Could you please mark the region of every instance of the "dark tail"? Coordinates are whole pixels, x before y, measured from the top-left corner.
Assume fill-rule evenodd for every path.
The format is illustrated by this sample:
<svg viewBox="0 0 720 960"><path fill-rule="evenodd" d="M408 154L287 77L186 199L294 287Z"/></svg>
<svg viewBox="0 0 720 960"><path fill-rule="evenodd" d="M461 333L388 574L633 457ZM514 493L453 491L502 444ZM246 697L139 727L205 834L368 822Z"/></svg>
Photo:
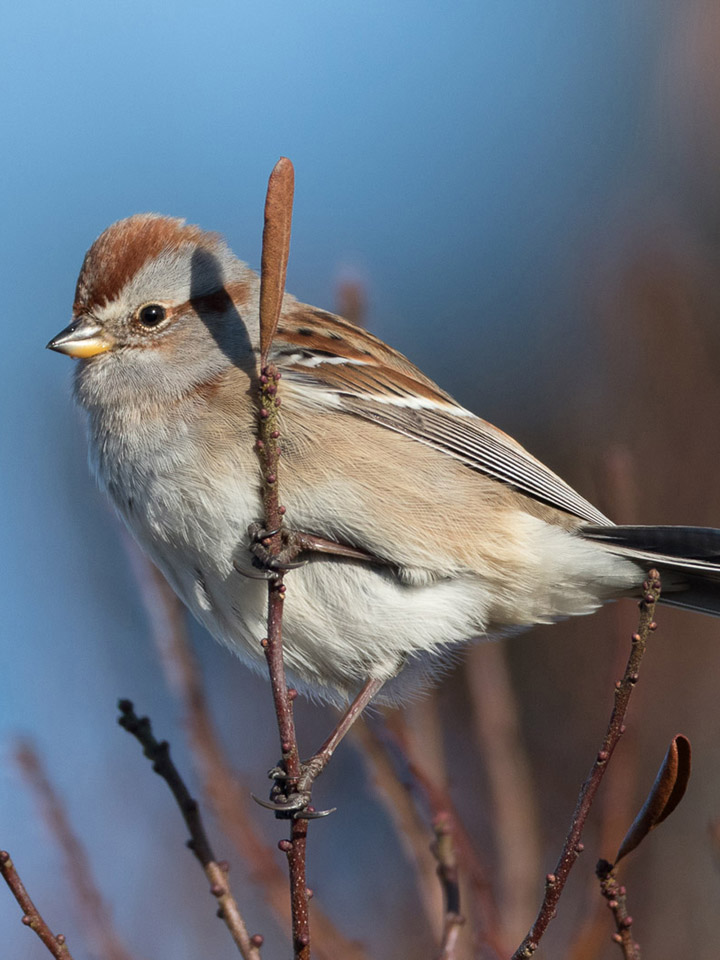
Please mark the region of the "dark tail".
<svg viewBox="0 0 720 960"><path fill-rule="evenodd" d="M662 582L662 602L720 617L720 530L712 528L673 526L624 526L587 526L582 529L583 537L601 542L613 552L636 560L660 571Z"/></svg>

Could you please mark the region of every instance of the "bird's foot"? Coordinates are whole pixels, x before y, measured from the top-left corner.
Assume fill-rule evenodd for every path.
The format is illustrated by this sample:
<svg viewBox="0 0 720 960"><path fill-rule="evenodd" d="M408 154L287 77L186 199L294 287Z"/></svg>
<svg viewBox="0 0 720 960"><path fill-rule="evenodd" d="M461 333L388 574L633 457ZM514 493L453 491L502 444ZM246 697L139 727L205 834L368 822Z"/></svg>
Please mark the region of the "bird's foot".
<svg viewBox="0 0 720 960"><path fill-rule="evenodd" d="M264 571L268 577L276 577L288 570L298 568L304 565L307 561L297 561L296 558L306 547L303 542L303 535L285 526L269 531L261 523L254 523L249 526L250 548L253 554L253 565ZM280 535L280 548L277 552L271 549L272 540L276 535Z"/></svg>
<svg viewBox="0 0 720 960"><path fill-rule="evenodd" d="M336 808L318 811L312 805L312 784L325 767L327 760L322 754L318 754L308 761L301 763L300 775L297 779L289 777L283 760L267 774L273 781L269 799L265 801L253 796L254 800L262 806L273 811L278 819L316 819L324 817L333 812Z"/></svg>
<svg viewBox="0 0 720 960"><path fill-rule="evenodd" d="M282 572L305 565L307 560L295 560L301 553L322 554L352 560L357 560L373 564L384 565L384 561L362 549L312 534L295 530L284 525L277 529L268 531L262 523L252 523L249 528L250 544L254 565L263 570L268 577L277 576ZM279 534L281 539L280 548L278 553L271 549L272 539Z"/></svg>

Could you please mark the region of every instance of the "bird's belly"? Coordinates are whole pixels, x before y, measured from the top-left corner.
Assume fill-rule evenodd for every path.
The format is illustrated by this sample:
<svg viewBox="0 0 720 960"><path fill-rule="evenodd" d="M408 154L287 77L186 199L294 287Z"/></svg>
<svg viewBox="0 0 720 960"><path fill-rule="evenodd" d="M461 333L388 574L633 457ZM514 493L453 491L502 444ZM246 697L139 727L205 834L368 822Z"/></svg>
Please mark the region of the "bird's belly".
<svg viewBox="0 0 720 960"><path fill-rule="evenodd" d="M456 576L420 585L408 581L389 568L319 557L288 574L283 627L286 666L295 684L331 699L349 695L371 675L388 681L413 661L432 659L445 647L484 631L488 592L477 577ZM140 475L126 458L103 477L109 493L137 540L163 572L184 603L218 640L241 655L249 664L265 668L261 642L267 631L267 582L253 565L247 527L262 518L263 511L255 475L250 477L236 464L226 470L204 469L199 456L177 458L178 443L173 445L173 462L155 461L152 474ZM313 504L318 529L324 529L322 503ZM402 670L409 680L413 670Z"/></svg>
<svg viewBox="0 0 720 960"><path fill-rule="evenodd" d="M641 578L635 565L558 530L552 532L554 564L538 555L538 576L557 577L563 567L561 582L508 580L502 584L479 571L466 571L419 585L400 578L391 568L319 557L287 575L283 622L285 662L294 683L332 700L351 695L369 676L389 681L389 699L400 697L425 682L454 659L449 648L475 637L580 613L588 613ZM217 638L256 665L263 663L261 641L266 635L267 583L241 573L226 561L221 568L204 569L200 578L180 591L191 609ZM566 564L556 556L567 538L569 545Z"/></svg>
<svg viewBox="0 0 720 960"><path fill-rule="evenodd" d="M351 695L369 676L392 681L390 697L416 686L448 659L448 648L472 637L591 611L638 579L636 566L560 528L518 511L512 522L512 549L500 563L490 547L478 549L476 562L438 570L411 562L390 567L319 557L288 574L283 626L285 661L294 682L332 700ZM235 464L226 470L212 469L198 457L185 457L148 477L114 475L119 482L106 484L133 533L195 615L215 637L258 668L263 664L261 641L266 634L267 584L252 565L247 528L263 516L256 478ZM315 489L312 500L297 521L311 532L325 532L326 504Z"/></svg>
<svg viewBox="0 0 720 960"><path fill-rule="evenodd" d="M389 681L402 671L403 687L414 686L438 670L437 658L448 646L483 632L488 593L476 579L443 580L424 587L410 586L385 569L356 563L323 559L287 574L283 618L284 662L294 685L331 700L349 696L370 676ZM215 569L204 570L193 582L181 582L186 565L159 561L185 602L214 636L254 666L264 666L261 641L267 634L267 582L243 575L234 569L228 576Z"/></svg>

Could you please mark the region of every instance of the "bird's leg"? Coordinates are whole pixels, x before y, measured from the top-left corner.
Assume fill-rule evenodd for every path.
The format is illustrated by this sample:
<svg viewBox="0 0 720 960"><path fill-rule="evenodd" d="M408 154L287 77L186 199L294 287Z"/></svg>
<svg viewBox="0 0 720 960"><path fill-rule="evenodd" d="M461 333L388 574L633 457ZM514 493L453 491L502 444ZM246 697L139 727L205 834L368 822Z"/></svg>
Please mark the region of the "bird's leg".
<svg viewBox="0 0 720 960"><path fill-rule="evenodd" d="M286 770L282 764L272 769L268 774L274 781L268 802L256 799L261 805L273 810L282 818L303 818L310 819L325 816L333 810L316 811L311 808L311 797L313 783L326 767L336 748L383 685L383 680L370 678L365 683L342 716L328 738L314 755L301 763L301 775L296 782L288 781Z"/></svg>
<svg viewBox="0 0 720 960"><path fill-rule="evenodd" d="M350 559L354 559L376 564L383 563L380 559L363 550L308 533L294 530L284 525L278 530L268 531L259 523L250 525L249 532L252 552L254 556L254 564L270 573L287 570L302 566L306 561L297 561L296 558L302 553L317 553ZM280 533L281 545L279 552L273 553L269 548L271 538Z"/></svg>
<svg viewBox="0 0 720 960"><path fill-rule="evenodd" d="M337 747L383 685L384 681L376 678L369 678L364 684L346 710L329 736L316 753L310 758L302 763L302 774L298 784L299 789L305 788L309 790L315 780L327 765Z"/></svg>
<svg viewBox="0 0 720 960"><path fill-rule="evenodd" d="M335 749L383 684L382 680L372 678L367 680L321 748L310 758L302 763L300 778L290 780L282 763L270 771L269 775L274 781L269 802L254 798L261 805L273 810L281 818L312 818L324 816L333 811L315 811L310 808L312 785L328 763ZM303 553L315 553L355 560L373 564L386 564L382 560L363 550L315 535L295 530L284 525L278 529L269 531L260 523L250 525L249 532L254 565L262 569L265 577L276 577L288 570L305 565L305 561L297 561L296 557ZM279 533L281 544L279 552L271 551L271 540ZM236 563L239 572L246 574Z"/></svg>

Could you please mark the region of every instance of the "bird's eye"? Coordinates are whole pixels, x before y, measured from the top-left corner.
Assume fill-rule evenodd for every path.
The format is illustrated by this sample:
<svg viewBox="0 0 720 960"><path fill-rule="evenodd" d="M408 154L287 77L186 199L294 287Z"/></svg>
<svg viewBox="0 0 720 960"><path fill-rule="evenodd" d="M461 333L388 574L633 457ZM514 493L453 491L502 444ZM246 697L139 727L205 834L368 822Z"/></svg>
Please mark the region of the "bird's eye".
<svg viewBox="0 0 720 960"><path fill-rule="evenodd" d="M156 304L148 304L140 309L137 316L139 321L144 327L151 328L158 326L166 317L166 311L163 306Z"/></svg>

